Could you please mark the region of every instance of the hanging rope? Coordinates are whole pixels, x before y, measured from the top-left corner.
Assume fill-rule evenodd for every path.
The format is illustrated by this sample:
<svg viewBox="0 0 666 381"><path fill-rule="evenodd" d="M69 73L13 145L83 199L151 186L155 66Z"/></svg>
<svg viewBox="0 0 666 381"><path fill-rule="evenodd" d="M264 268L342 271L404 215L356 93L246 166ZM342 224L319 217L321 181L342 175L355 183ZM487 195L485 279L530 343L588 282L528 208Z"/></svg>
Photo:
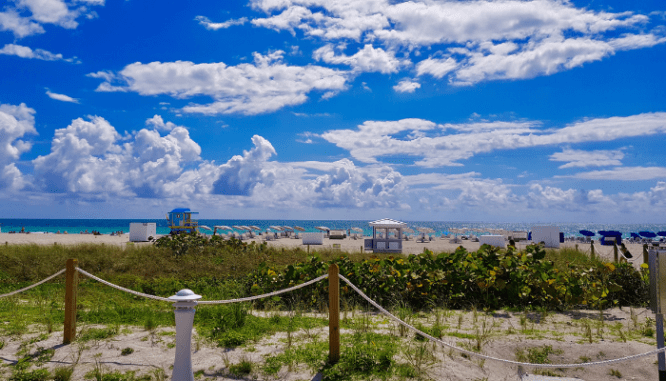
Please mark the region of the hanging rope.
<svg viewBox="0 0 666 381"><path fill-rule="evenodd" d="M240 302L245 302L275 296L280 294L289 292L308 286L312 284L320 281L327 278L329 274L325 274L304 283L288 288L264 294L250 297L241 298L225 300L207 301L201 301L197 304L226 304Z"/></svg>
<svg viewBox="0 0 666 381"><path fill-rule="evenodd" d="M56 273L34 284L21 289L17 290L4 294L0 294L0 298L11 296L28 290L38 286L60 275L66 271L66 269L62 269Z"/></svg>
<svg viewBox="0 0 666 381"><path fill-rule="evenodd" d="M347 279L342 274L338 276L353 289L363 298L385 315L395 322L403 326L417 334L441 345L458 351L465 354L483 359L501 362L514 365L518 365L531 367L548 368L575 368L582 367L601 366L635 359L647 356L652 356L658 353L666 351L665 347L640 354L614 359L596 362L573 364L535 364L497 358L466 350L445 342L419 330L398 318L371 299Z"/></svg>
<svg viewBox="0 0 666 381"><path fill-rule="evenodd" d="M93 275L83 270L76 266L76 270L82 274L90 278L108 286L119 290L125 292L138 296L152 299L162 301L173 303L174 301L167 298L147 294L136 291L119 286L104 280Z"/></svg>
<svg viewBox="0 0 666 381"><path fill-rule="evenodd" d="M293 291L307 286L320 281L328 277L327 273L316 278L301 284L289 288L251 297L240 298L225 300L203 301L198 301L197 304L226 304L251 301L274 296ZM146 294L119 286L104 280L89 273L77 267L76 269L84 275L110 287L138 296L166 302L174 303L175 301L167 298Z"/></svg>

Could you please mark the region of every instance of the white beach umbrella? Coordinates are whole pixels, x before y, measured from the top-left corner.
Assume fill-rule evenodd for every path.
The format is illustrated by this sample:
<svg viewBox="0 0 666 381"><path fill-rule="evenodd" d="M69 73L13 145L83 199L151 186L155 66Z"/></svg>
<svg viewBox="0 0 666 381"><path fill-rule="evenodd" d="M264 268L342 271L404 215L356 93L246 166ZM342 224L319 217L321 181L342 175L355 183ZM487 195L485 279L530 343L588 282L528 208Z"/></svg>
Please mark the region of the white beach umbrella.
<svg viewBox="0 0 666 381"><path fill-rule="evenodd" d="M228 231L229 230L234 230L230 227L225 225L217 225L213 227L218 230L224 230Z"/></svg>
<svg viewBox="0 0 666 381"><path fill-rule="evenodd" d="M297 226L292 227L295 229L293 230L297 230L303 232L306 230L303 227Z"/></svg>
<svg viewBox="0 0 666 381"><path fill-rule="evenodd" d="M288 226L283 226L282 228L286 231L294 231L294 229L292 227Z"/></svg>
<svg viewBox="0 0 666 381"><path fill-rule="evenodd" d="M319 226L317 227L314 228L321 231L329 231L331 230L327 227L323 226Z"/></svg>
<svg viewBox="0 0 666 381"><path fill-rule="evenodd" d="M199 228L202 229L210 231L212 231L214 230L209 227L205 225L199 225Z"/></svg>
<svg viewBox="0 0 666 381"><path fill-rule="evenodd" d="M249 227L254 230L259 230L257 231L261 230L261 228L257 226L253 225L249 226Z"/></svg>
<svg viewBox="0 0 666 381"><path fill-rule="evenodd" d="M269 226L269 228L277 231L283 231L283 228L279 226Z"/></svg>
<svg viewBox="0 0 666 381"><path fill-rule="evenodd" d="M362 233L363 233L363 229L356 227L352 227L351 230L355 232Z"/></svg>

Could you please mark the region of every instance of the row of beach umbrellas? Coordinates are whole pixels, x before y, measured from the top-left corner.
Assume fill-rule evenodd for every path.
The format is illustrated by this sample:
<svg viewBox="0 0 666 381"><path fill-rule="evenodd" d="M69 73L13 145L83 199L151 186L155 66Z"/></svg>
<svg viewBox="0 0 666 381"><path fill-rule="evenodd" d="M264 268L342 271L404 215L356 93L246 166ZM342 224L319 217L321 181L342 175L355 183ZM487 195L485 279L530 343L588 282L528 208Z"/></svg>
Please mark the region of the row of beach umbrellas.
<svg viewBox="0 0 666 381"><path fill-rule="evenodd" d="M632 238L638 238L642 237L647 238L654 238L658 236L666 237L666 231L661 231L656 233L649 231L641 231L637 233L630 233ZM601 230L603 231L598 231L598 234L604 236L613 235L621 235L621 232L617 231L605 231ZM587 230L581 230L578 232L582 235L590 237L595 236L597 233Z"/></svg>

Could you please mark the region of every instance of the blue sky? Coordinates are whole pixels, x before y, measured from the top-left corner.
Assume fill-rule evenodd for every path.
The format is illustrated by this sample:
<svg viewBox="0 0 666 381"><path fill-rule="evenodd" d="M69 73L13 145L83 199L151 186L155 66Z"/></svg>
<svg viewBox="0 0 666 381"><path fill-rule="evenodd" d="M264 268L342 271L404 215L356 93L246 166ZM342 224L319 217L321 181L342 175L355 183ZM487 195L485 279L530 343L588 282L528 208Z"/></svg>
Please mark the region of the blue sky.
<svg viewBox="0 0 666 381"><path fill-rule="evenodd" d="M172 208L186 206L201 212L201 218L367 219L388 217L409 220L538 222L659 223L666 217L666 81L666 7L662 1L524 1L252 0L245 2L183 1L95 0L8 0L0 6L0 214L6 218L159 218Z"/></svg>

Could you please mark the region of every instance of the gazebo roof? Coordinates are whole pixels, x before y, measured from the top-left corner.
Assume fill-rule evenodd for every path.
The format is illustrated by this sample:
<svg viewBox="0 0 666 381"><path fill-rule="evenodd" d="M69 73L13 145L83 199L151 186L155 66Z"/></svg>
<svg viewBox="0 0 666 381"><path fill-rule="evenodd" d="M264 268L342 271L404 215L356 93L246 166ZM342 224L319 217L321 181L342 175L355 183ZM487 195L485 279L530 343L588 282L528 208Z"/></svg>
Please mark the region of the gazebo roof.
<svg viewBox="0 0 666 381"><path fill-rule="evenodd" d="M375 228L403 228L407 227L407 224L403 222L391 219L386 218L375 221L371 222L370 221L369 225Z"/></svg>

